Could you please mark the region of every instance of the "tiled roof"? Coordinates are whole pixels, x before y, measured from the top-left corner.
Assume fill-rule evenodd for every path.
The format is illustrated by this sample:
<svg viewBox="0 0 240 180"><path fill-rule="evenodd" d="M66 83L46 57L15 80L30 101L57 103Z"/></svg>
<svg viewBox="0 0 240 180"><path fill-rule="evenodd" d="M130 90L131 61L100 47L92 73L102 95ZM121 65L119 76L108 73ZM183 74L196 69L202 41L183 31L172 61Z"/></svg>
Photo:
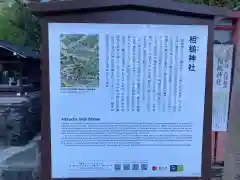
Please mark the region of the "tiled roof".
<svg viewBox="0 0 240 180"><path fill-rule="evenodd" d="M40 58L40 53L37 51L35 51L29 47L13 44L9 42L4 40L0 40L0 48L3 48L16 53L17 54L25 58Z"/></svg>

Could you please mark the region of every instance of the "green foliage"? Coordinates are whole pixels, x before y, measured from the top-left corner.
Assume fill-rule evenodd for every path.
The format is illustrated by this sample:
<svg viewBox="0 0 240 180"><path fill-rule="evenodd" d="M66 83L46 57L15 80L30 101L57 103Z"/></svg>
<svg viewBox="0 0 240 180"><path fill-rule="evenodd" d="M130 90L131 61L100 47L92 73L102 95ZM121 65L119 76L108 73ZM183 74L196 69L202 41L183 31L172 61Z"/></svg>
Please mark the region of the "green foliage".
<svg viewBox="0 0 240 180"><path fill-rule="evenodd" d="M6 6L1 9L0 20L0 39L9 41L13 43L29 46L34 48L35 49L39 49L40 45L41 36L40 29L40 25L38 19L26 9L25 5L20 1L22 0L14 0L11 4L11 6Z"/></svg>
<svg viewBox="0 0 240 180"><path fill-rule="evenodd" d="M176 1L183 2L198 4L205 4L210 6L225 7L226 7L231 9L240 5L240 0L178 0Z"/></svg>
<svg viewBox="0 0 240 180"><path fill-rule="evenodd" d="M68 34L70 35L61 35L60 39L61 49L60 53L61 57L61 87L71 87L75 86L80 87L97 87L99 84L99 62L98 47L99 49L98 42L98 35L84 35L78 34L74 35Z"/></svg>

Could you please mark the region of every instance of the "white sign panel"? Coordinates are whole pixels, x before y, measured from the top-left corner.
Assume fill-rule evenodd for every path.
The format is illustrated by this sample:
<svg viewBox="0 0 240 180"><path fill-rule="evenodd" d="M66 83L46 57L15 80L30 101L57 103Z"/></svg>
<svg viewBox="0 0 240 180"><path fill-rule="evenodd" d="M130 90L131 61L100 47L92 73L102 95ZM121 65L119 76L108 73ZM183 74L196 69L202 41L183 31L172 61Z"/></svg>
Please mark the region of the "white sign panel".
<svg viewBox="0 0 240 180"><path fill-rule="evenodd" d="M100 178L123 177L201 177L204 105L208 28L207 26L188 25L154 25L120 24L85 24L77 23L71 24L49 23L49 51L51 139L52 163L52 178Z"/></svg>
<svg viewBox="0 0 240 180"><path fill-rule="evenodd" d="M227 44L222 45L218 44L214 44L214 63L213 68L214 66L213 73L213 111L212 130L215 131L227 131L228 115L229 103L230 87L231 77L232 61L233 49L233 45Z"/></svg>

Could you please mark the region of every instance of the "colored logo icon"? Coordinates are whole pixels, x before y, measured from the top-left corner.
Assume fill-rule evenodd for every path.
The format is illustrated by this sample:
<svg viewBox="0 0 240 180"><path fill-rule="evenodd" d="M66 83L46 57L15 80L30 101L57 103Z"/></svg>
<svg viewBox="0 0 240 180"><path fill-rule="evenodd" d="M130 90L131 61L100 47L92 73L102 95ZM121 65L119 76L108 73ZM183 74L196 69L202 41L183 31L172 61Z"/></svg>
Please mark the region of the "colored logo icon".
<svg viewBox="0 0 240 180"><path fill-rule="evenodd" d="M158 167L156 166L152 166L152 171L157 171L158 169Z"/></svg>
<svg viewBox="0 0 240 180"><path fill-rule="evenodd" d="M170 165L170 172L177 172L177 165Z"/></svg>
<svg viewBox="0 0 240 180"><path fill-rule="evenodd" d="M177 172L183 172L184 170L184 166L182 165L177 165Z"/></svg>
<svg viewBox="0 0 240 180"><path fill-rule="evenodd" d="M184 165L170 165L170 172L183 172L184 170Z"/></svg>

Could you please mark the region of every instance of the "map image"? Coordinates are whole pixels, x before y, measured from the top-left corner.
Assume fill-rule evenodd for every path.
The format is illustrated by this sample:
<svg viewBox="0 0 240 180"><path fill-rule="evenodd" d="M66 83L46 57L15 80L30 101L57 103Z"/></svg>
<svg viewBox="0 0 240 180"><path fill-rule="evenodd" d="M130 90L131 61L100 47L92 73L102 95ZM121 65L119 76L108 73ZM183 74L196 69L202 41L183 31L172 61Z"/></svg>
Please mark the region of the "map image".
<svg viewBox="0 0 240 180"><path fill-rule="evenodd" d="M84 89L89 88L97 88L99 85L99 35L72 34L60 34L60 62L61 88L65 87L84 88Z"/></svg>

